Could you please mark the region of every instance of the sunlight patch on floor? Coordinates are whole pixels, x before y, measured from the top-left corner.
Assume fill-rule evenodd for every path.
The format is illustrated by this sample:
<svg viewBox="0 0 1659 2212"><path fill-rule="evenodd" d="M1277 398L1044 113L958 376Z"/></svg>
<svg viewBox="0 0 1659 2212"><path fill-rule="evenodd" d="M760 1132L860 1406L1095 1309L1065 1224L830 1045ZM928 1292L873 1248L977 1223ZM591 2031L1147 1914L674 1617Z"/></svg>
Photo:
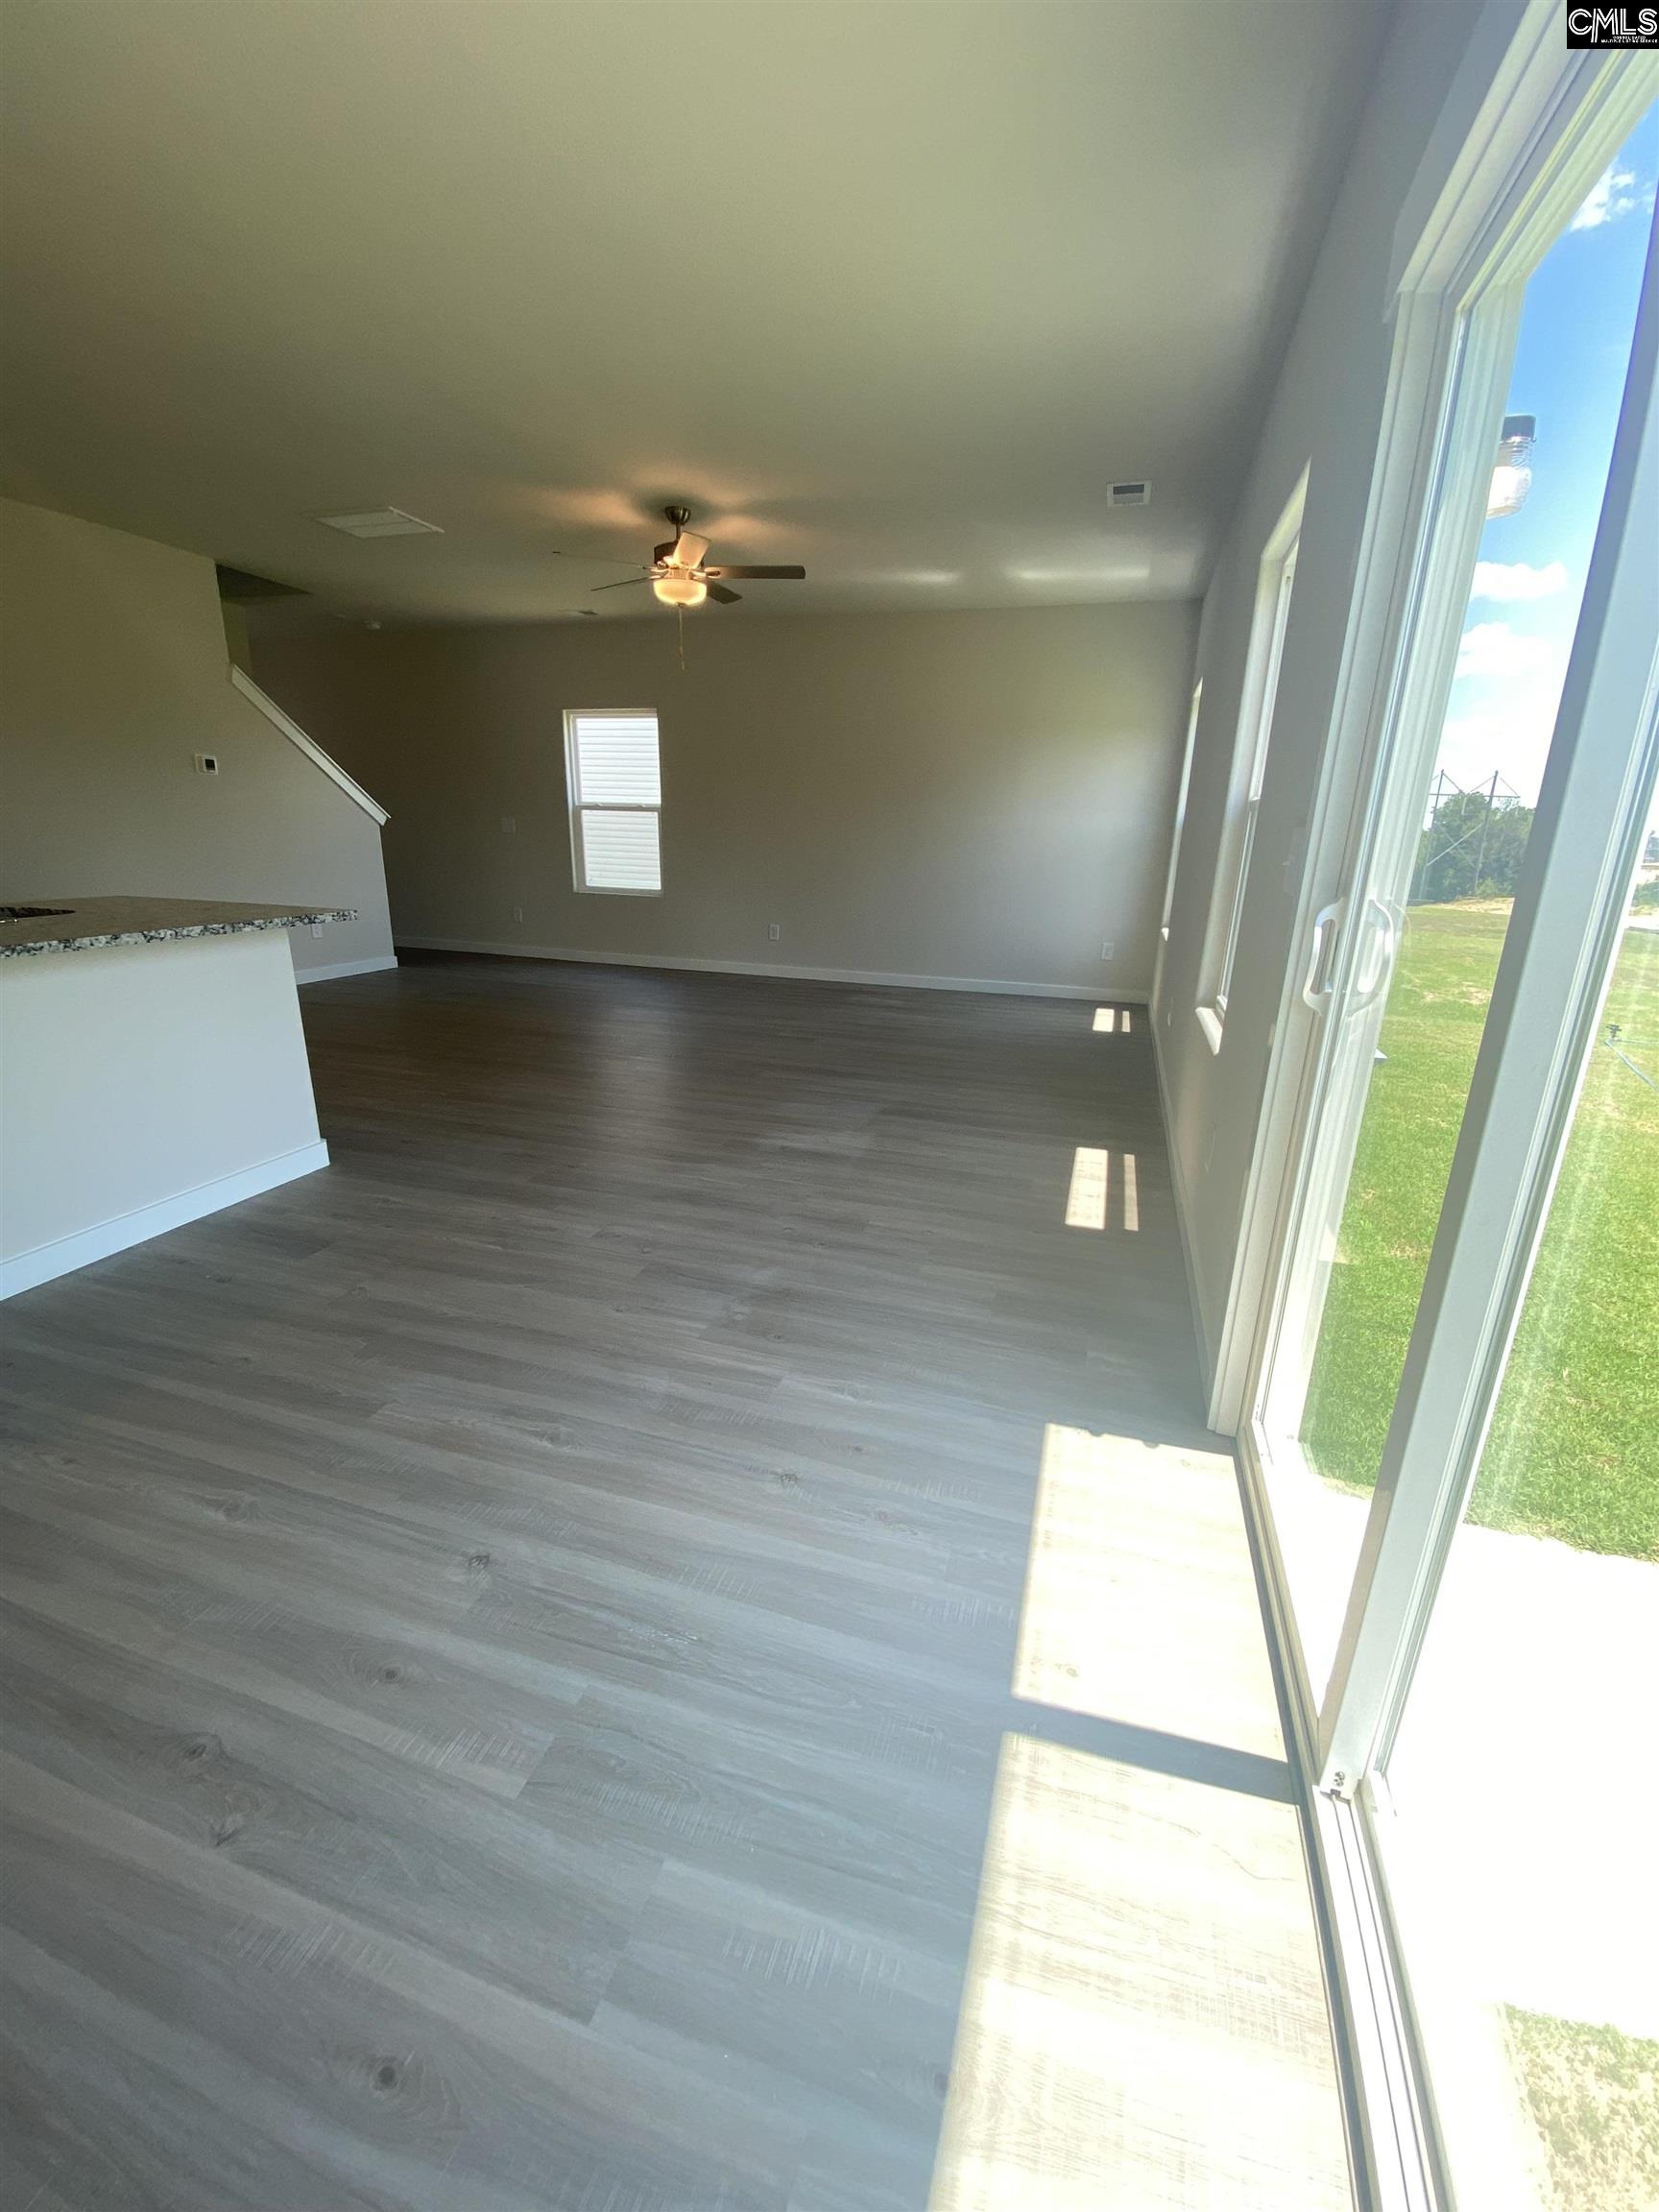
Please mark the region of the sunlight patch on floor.
<svg viewBox="0 0 1659 2212"><path fill-rule="evenodd" d="M1106 1148L1076 1147L1069 1186L1065 1218L1067 1226L1100 1232L1111 1226L1111 1154ZM1127 1232L1139 1232L1138 1167L1135 1154L1123 1153L1117 1179L1122 1192L1118 1213L1121 1227Z"/></svg>
<svg viewBox="0 0 1659 2212"><path fill-rule="evenodd" d="M1045 1433L1013 1682L1014 1695L1031 1701L1276 1759L1284 1757L1274 1689L1232 1458L1050 1424Z"/></svg>
<svg viewBox="0 0 1659 2212"><path fill-rule="evenodd" d="M1079 1147L1075 1151L1068 1195L1065 1219L1068 1226L1099 1231L1105 1229L1108 1198L1109 1154L1105 1149Z"/></svg>
<svg viewBox="0 0 1659 2212"><path fill-rule="evenodd" d="M930 2204L931 2212L1350 2212L1351 2202L1323 1989L1296 1815L1290 1806L1143 1770L1018 1734L1003 1737L963 2005Z"/></svg>

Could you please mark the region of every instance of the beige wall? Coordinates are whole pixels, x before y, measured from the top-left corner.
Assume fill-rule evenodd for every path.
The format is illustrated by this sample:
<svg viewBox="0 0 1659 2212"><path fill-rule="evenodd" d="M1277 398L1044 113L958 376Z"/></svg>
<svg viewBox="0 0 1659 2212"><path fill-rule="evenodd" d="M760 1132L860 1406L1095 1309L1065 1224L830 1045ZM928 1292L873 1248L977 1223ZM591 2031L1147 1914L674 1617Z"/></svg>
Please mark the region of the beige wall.
<svg viewBox="0 0 1659 2212"><path fill-rule="evenodd" d="M1041 984L1133 995L1148 990L1196 615L1186 603L988 613L792 615L720 611L685 620L686 673L678 671L670 618L255 638L255 679L393 811L385 842L396 930L400 939ZM661 720L664 895L659 900L578 895L572 887L561 711L579 706L655 707Z"/></svg>
<svg viewBox="0 0 1659 2212"><path fill-rule="evenodd" d="M228 685L226 634L210 560L39 508L0 501L0 897L17 901L66 894L151 894L357 906L360 920L293 936L296 972L391 956L378 826ZM217 756L216 779L194 773L194 754Z"/></svg>

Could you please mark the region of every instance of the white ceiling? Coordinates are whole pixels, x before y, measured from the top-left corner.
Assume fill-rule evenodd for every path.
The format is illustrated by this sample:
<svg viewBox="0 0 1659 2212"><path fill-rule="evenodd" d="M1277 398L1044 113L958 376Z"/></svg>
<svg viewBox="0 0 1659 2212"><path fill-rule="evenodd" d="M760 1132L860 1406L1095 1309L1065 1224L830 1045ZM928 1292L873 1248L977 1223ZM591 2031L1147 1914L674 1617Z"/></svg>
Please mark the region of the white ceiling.
<svg viewBox="0 0 1659 2212"><path fill-rule="evenodd" d="M10 0L4 11L4 486L11 493L196 549L386 619L536 618L576 609L644 613L644 590L587 595L620 569L553 552L645 558L664 500L684 497L727 561L805 561L807 585L754 585L725 621L767 609L1034 604L1190 594L1203 584L1313 251L1382 27L1383 0L470 0L414 6L380 0ZM444 526L444 536L356 543L308 517L390 502ZM1148 512L1106 511L1107 484L1148 477Z"/></svg>

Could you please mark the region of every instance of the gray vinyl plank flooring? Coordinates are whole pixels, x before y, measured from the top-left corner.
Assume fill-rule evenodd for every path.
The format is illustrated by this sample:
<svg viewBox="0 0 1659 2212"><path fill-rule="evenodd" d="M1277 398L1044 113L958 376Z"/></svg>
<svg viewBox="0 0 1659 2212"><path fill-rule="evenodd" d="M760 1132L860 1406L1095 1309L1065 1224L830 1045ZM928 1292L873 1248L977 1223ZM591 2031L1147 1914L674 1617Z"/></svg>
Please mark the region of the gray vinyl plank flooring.
<svg viewBox="0 0 1659 2212"><path fill-rule="evenodd" d="M1145 1022L1106 1035L1084 1005L429 956L302 996L330 1170L38 1289L5 1308L0 1501L0 2034L6 2212L1070 2212L1330 2211L1348 2202L1337 2094L1296 1818L1230 1460L1205 1430ZM1066 1223L1076 1147L1135 1159L1138 1217L1110 1198L1099 1228Z"/></svg>

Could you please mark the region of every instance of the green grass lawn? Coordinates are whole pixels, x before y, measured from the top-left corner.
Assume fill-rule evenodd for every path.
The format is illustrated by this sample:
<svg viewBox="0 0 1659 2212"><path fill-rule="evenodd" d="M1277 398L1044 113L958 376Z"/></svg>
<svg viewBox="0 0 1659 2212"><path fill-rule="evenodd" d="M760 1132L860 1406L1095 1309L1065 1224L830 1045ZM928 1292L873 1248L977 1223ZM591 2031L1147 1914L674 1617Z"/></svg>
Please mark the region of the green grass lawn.
<svg viewBox="0 0 1659 2212"><path fill-rule="evenodd" d="M1601 1041L1617 1022L1620 1047L1647 1075L1659 1081L1659 933L1626 931L1471 1508L1478 1523L1557 1537L1581 1549L1645 1558L1659 1556L1659 1364L1652 1346L1659 1297L1659 1094ZM1380 1044L1387 1059L1374 1070L1306 1406L1303 1437L1319 1473L1335 1483L1366 1489L1374 1481L1444 1193L1507 921L1506 904L1472 902L1411 909Z"/></svg>
<svg viewBox="0 0 1659 2212"><path fill-rule="evenodd" d="M1611 2027L1590 2027L1509 2008L1504 2019L1511 2061L1539 2132L1560 2212L1650 2212L1659 2200L1659 2043L1625 2036Z"/></svg>

